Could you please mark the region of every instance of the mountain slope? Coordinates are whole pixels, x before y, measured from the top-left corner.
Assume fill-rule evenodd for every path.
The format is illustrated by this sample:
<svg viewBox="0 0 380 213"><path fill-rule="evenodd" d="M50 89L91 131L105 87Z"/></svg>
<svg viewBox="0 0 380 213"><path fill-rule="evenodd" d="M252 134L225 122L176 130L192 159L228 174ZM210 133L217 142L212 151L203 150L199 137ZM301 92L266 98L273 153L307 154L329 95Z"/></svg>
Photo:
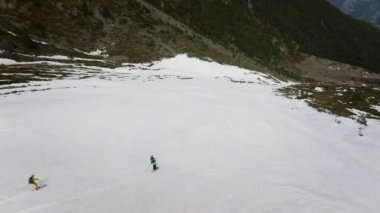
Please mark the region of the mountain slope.
<svg viewBox="0 0 380 213"><path fill-rule="evenodd" d="M82 53L75 50L93 51L97 49L105 49L112 60L138 62L151 60L183 53L188 53L200 57L209 57L221 62L235 64L246 67L252 67L258 64L278 71L295 69L290 65L300 60L299 53L304 53L359 66L380 73L380 31L344 15L324 0L291 0L286 2L278 0L251 0L221 1L211 0L203 1L197 0L193 1L177 0L173 1L157 0L116 0L110 1L66 0L57 2L49 0L22 1L14 0L0 0L0 49L8 51L41 54L55 54L76 55Z"/></svg>
<svg viewBox="0 0 380 213"><path fill-rule="evenodd" d="M88 52L100 49L106 50L111 59L131 62L152 60L177 54L183 52L196 53L200 56L205 55L218 58L231 54L224 47L213 44L197 34L186 31L177 23L165 23L162 17L150 9L133 0L123 1L104 1L100 0L88 1L67 0L58 2L37 0L32 2L26 1L7 1L1 0L0 31L1 35L0 49L16 52L43 54L52 54L79 55L84 51ZM167 17L165 21L172 21Z"/></svg>
<svg viewBox="0 0 380 213"><path fill-rule="evenodd" d="M312 0L308 1L298 0L283 1L279 0L267 0L247 1L243 0L231 1L194 1L178 0L174 1L148 0L168 13L201 32L213 38L226 43L232 43L249 56L259 58L267 62L283 57L284 53L297 50L322 57L353 64L380 72L380 31L368 25L345 16L327 2L319 0Z"/></svg>

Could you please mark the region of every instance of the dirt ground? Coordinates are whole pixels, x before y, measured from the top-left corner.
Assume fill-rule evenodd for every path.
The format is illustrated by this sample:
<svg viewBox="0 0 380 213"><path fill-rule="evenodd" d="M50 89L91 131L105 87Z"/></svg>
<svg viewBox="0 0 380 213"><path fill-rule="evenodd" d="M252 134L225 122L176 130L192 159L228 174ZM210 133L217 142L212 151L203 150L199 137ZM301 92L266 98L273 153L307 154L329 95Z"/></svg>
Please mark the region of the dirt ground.
<svg viewBox="0 0 380 213"><path fill-rule="evenodd" d="M330 60L316 57L317 56L306 56L305 54L304 60L296 64L295 63L295 67L302 77L322 82L329 83L345 83L354 85L363 84L373 85L380 86L380 74L374 73L362 68Z"/></svg>

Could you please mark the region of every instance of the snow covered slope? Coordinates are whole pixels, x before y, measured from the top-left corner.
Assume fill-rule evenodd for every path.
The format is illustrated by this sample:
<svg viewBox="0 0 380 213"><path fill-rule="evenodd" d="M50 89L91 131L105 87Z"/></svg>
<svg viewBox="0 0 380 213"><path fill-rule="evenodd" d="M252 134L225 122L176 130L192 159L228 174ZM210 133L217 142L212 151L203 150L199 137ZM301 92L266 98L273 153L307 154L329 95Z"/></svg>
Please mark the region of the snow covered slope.
<svg viewBox="0 0 380 213"><path fill-rule="evenodd" d="M342 123L334 122L334 116L316 111L301 101L288 99L275 94L274 90L286 84L262 74L229 66L193 59L183 55L158 62L151 66L147 64L134 65L128 64L121 68L103 71L105 76L79 80L66 80L41 83L48 90L35 92L31 90L17 95L0 96L0 213L19 213L42 212L47 213L160 212L166 213L207 212L282 212L287 213L306 212L380 212L380 168L379 122L370 119L363 138L357 135L358 124L347 118L338 118ZM40 191L32 191L26 180L32 173L49 185ZM150 154L156 155L160 170L152 173L149 161Z"/></svg>

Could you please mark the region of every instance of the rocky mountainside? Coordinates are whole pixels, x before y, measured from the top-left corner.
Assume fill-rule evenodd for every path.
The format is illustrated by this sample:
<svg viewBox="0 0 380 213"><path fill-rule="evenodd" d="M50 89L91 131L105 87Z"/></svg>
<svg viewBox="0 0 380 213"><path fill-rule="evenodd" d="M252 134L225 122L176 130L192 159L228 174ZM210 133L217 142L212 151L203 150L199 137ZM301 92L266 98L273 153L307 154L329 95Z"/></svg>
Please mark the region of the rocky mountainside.
<svg viewBox="0 0 380 213"><path fill-rule="evenodd" d="M82 55L97 49L114 62L142 62L183 53L250 68L257 66L268 68L292 77L298 68L292 65L303 60L305 56L314 55L319 57L363 67L375 72L380 72L380 31L368 25L345 16L324 0L292 0L285 2L278 0L238 0L234 1L224 0L191 1L179 0L172 1L164 0L114 0L110 1L98 0L62 0L58 1L46 0L0 0L0 53L5 57L16 57L13 53L44 55L61 54L71 56Z"/></svg>
<svg viewBox="0 0 380 213"><path fill-rule="evenodd" d="M380 0L330 0L334 5L340 9L345 13L361 20L366 21L376 26L380 27Z"/></svg>
<svg viewBox="0 0 380 213"><path fill-rule="evenodd" d="M190 34L183 31L183 27L168 17L161 16L154 11L133 0L123 1L104 1L100 0L92 1L80 1L76 0L54 1L39 0L35 1L4 1L0 2L1 14L0 30L1 36L0 49L12 52L20 52L40 54L55 54L76 55L99 49L107 53L111 59L120 59L132 62L150 60L175 54L179 52L197 52L204 44L196 34Z"/></svg>

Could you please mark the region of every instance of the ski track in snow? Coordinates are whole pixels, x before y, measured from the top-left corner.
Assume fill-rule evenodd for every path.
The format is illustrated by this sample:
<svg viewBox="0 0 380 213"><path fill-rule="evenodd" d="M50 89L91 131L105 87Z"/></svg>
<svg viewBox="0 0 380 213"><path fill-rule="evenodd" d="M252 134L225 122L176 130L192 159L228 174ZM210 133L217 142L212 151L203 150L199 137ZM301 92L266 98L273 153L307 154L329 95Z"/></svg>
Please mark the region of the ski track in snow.
<svg viewBox="0 0 380 213"><path fill-rule="evenodd" d="M379 121L369 120L369 126L363 130L364 137L358 136L357 130L360 126L351 119L339 118L342 122L337 124L333 115L317 112L302 101L289 99L275 94L275 89L289 84L257 72L200 60L181 55L151 64L128 64L116 69L105 69L85 79L69 79L36 84L32 82L24 93L0 96L0 205L0 213L27 213L34 212L49 213L78 212L82 213L113 212L232 212L282 212L286 213L303 212L314 212L375 213L380 211L380 168ZM32 191L30 187L23 186L32 173L48 182L48 186L38 191ZM156 156L160 169L152 173L148 158L152 153ZM81 75L93 71L76 67L76 71ZM0 90L3 94L19 89L10 87Z"/></svg>

